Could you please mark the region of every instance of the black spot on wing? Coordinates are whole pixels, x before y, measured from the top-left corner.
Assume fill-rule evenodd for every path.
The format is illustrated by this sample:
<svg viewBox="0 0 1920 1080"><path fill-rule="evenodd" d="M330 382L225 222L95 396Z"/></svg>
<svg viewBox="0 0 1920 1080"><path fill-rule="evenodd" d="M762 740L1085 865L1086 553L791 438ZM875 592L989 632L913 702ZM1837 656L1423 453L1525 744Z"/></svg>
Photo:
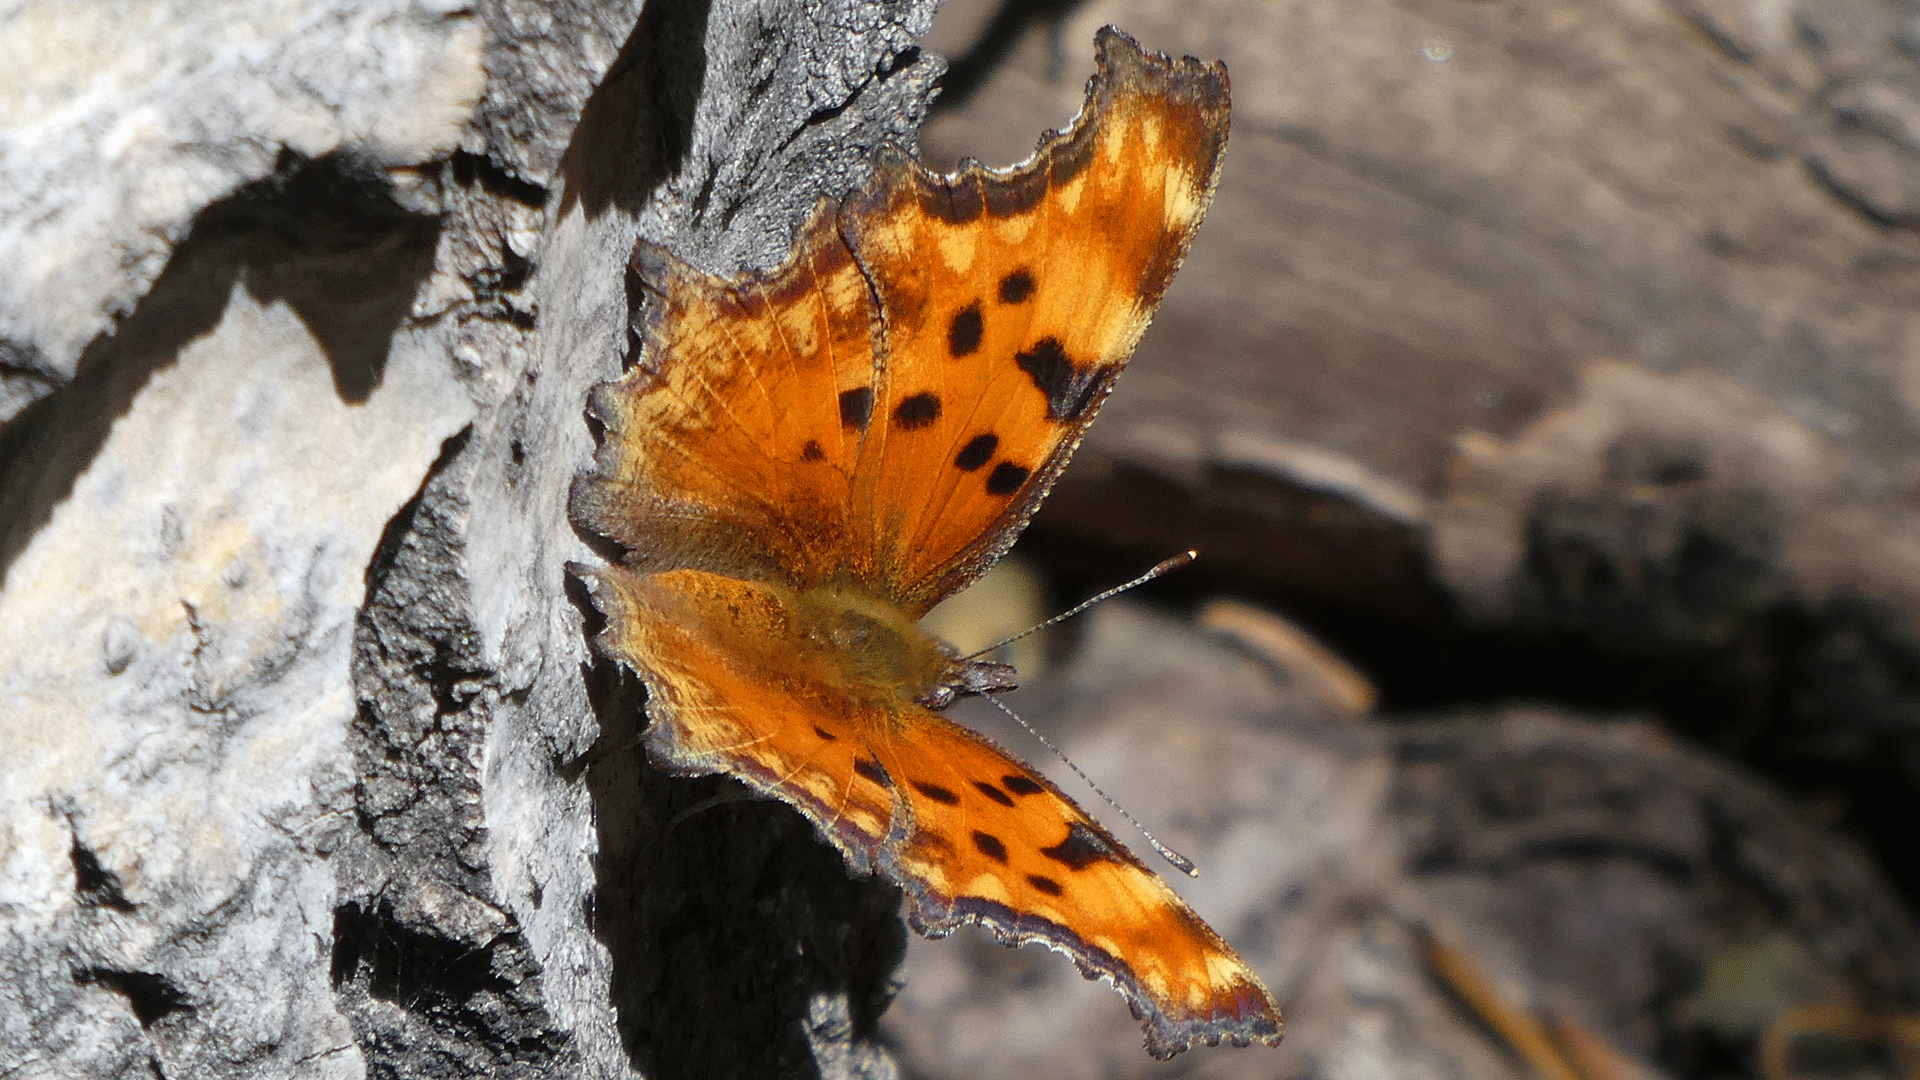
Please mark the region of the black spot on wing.
<svg viewBox="0 0 1920 1080"><path fill-rule="evenodd" d="M950 357L957 359L976 352L981 344L984 330L983 317L979 303L975 302L955 315L949 327L948 342Z"/></svg>
<svg viewBox="0 0 1920 1080"><path fill-rule="evenodd" d="M1045 789L1041 784L1025 776L1017 774L1009 774L1001 777L1001 784L1011 793L1021 796L1029 796L1042 793Z"/></svg>
<svg viewBox="0 0 1920 1080"><path fill-rule="evenodd" d="M955 459L955 465L964 471L974 471L982 467L990 461L999 441L998 436L993 433L986 433L975 437L962 447Z"/></svg>
<svg viewBox="0 0 1920 1080"><path fill-rule="evenodd" d="M888 788L892 787L892 782L884 767L876 760L865 758L856 758L854 765L856 773L879 786Z"/></svg>
<svg viewBox="0 0 1920 1080"><path fill-rule="evenodd" d="M976 780L972 783L981 793L992 801L1006 807L1011 807L1015 805L1014 801L1009 795L990 783Z"/></svg>
<svg viewBox="0 0 1920 1080"><path fill-rule="evenodd" d="M813 729L816 735L823 740L831 742L838 741L839 736L817 725L813 725Z"/></svg>
<svg viewBox="0 0 1920 1080"><path fill-rule="evenodd" d="M976 848L983 854L1003 864L1007 863L1007 850L1004 843L996 836L975 829L972 833L972 839Z"/></svg>
<svg viewBox="0 0 1920 1080"><path fill-rule="evenodd" d="M1060 341L1053 337L1046 337L1037 342L1032 348L1017 354L1015 358L1017 366L1028 375L1037 389L1052 403L1067 392L1075 374L1073 365Z"/></svg>
<svg viewBox="0 0 1920 1080"><path fill-rule="evenodd" d="M872 411L873 395L871 387L861 387L840 393L839 404L840 415L843 426L852 429L864 430L868 425Z"/></svg>
<svg viewBox="0 0 1920 1080"><path fill-rule="evenodd" d="M893 418L902 429L915 430L927 427L934 423L940 415L941 408L939 396L930 392L922 392L901 400L894 410Z"/></svg>
<svg viewBox="0 0 1920 1080"><path fill-rule="evenodd" d="M953 805L959 803L959 796L954 792L946 787L928 782L918 781L910 781L913 789L930 800L945 805Z"/></svg>
<svg viewBox="0 0 1920 1080"><path fill-rule="evenodd" d="M1030 475L1030 470L1010 462L1000 462L988 476L986 487L990 494L998 496L1009 495L1019 490Z"/></svg>
<svg viewBox="0 0 1920 1080"><path fill-rule="evenodd" d="M1050 896L1061 896L1065 889L1058 881L1042 875L1028 874L1026 878L1027 883L1039 891Z"/></svg>
<svg viewBox="0 0 1920 1080"><path fill-rule="evenodd" d="M817 462L825 459L825 455L819 443L814 440L808 440L805 444L802 451L802 460L810 462Z"/></svg>
<svg viewBox="0 0 1920 1080"><path fill-rule="evenodd" d="M1057 338L1049 337L1040 340L1031 349L1017 354L1015 360L1018 367L1025 372L1047 400L1049 417L1057 421L1077 418L1085 409L1098 385L1098 380L1084 375L1074 364Z"/></svg>
<svg viewBox="0 0 1920 1080"><path fill-rule="evenodd" d="M1003 304L1020 304L1031 298L1036 287L1033 277L1025 267L1012 272L1002 279L999 285L999 298Z"/></svg>
<svg viewBox="0 0 1920 1080"><path fill-rule="evenodd" d="M1117 858L1113 850L1105 840L1081 822L1070 822L1068 835L1059 845L1041 849L1045 856L1075 871L1081 870L1097 862L1110 861Z"/></svg>

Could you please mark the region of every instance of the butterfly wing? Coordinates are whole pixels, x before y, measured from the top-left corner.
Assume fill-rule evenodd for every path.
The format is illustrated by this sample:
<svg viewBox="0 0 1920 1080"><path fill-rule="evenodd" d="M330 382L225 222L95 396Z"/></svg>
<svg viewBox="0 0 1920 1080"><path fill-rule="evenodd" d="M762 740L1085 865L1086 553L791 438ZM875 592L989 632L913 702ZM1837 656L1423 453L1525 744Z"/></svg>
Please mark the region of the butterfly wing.
<svg viewBox="0 0 1920 1080"><path fill-rule="evenodd" d="M1250 970L1166 884L1042 776L983 738L898 693L865 692L809 654L808 633L784 588L686 569L647 574L615 568L585 574L609 622L599 647L613 655L643 658L652 722L646 737L656 762L684 774L731 773L761 793L787 801L813 821L859 872L878 872L903 886L914 929L937 936L968 922L983 923L1009 944L1040 942L1072 957L1085 973L1112 981L1146 1025L1148 1050L1163 1058L1198 1042L1278 1040L1281 1028L1277 1009Z"/></svg>
<svg viewBox="0 0 1920 1080"><path fill-rule="evenodd" d="M711 277L644 243L635 251L634 272L652 297L640 331L648 344L645 366L595 392L591 412L608 429L596 470L575 487L575 517L660 565L694 565L808 585L839 575L866 582L917 616L975 579L1010 546L1077 445L1157 306L1211 197L1228 122L1225 68L1150 54L1110 27L1098 37L1099 70L1080 118L1015 169L932 174L894 148L881 152L874 182L836 212L828 203L802 228L788 264L732 283Z"/></svg>
<svg viewBox="0 0 1920 1080"><path fill-rule="evenodd" d="M571 508L579 523L626 546L650 565L697 565L757 577L781 577L807 584L834 574L852 549L850 477L872 401L875 313L866 280L835 230L835 205L823 202L797 236L795 253L782 268L732 281L711 277L644 242L635 249L632 271L648 295L646 313L636 330L647 343L643 365L594 391L589 413L606 428L595 469L575 484Z"/></svg>
<svg viewBox="0 0 1920 1080"><path fill-rule="evenodd" d="M649 726L643 736L651 761L679 775L733 774L754 789L794 805L839 847L856 873L879 870L895 807L890 792L864 781L880 769L855 736L858 710L852 700L822 684L821 669L803 670L796 628L781 597L770 586L688 568L642 574L618 567L596 570L576 567L608 625L595 642L603 653L631 663L649 690Z"/></svg>
<svg viewBox="0 0 1920 1080"><path fill-rule="evenodd" d="M900 737L879 741L874 753L907 811L903 840L889 852L908 896L910 921L917 931L937 937L969 921L984 924L1008 945L1038 942L1072 957L1085 975L1104 977L1121 992L1145 1027L1148 1051L1167 1058L1195 1043L1278 1041L1282 1030L1278 1009L1250 969L1170 887L1041 775L976 733L924 708L905 716Z"/></svg>
<svg viewBox="0 0 1920 1080"><path fill-rule="evenodd" d="M1030 161L1005 172L972 165L953 175L931 173L896 149L880 155L877 181L842 207L840 230L878 295L883 359L870 429L856 464L854 525L874 561L881 589L917 615L972 581L1011 545L1086 431L1177 269L1211 196L1227 131L1228 89L1224 66L1151 54L1109 27L1097 37L1099 64L1086 107L1065 132L1047 137Z"/></svg>

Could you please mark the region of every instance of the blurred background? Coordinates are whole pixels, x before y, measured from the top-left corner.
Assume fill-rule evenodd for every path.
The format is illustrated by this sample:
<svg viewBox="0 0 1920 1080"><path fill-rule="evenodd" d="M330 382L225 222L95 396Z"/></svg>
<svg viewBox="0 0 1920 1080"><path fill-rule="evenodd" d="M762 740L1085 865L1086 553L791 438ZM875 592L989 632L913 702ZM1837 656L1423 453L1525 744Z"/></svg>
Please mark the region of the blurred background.
<svg viewBox="0 0 1920 1080"><path fill-rule="evenodd" d="M1233 130L1216 202L1134 363L1010 564L940 625L981 645L1191 546L1198 564L1055 633L1019 662L1039 674L1013 703L1203 874L1174 884L1256 966L1288 1010L1281 1051L1198 1051L1164 1065L1139 1055L1126 1012L1057 957L997 949L984 934L914 944L888 1032L914 1075L1198 1076L1903 1077L1920 1075L1920 519L1920 235L1920 5L1871 0L1788 1L991 3L951 0L924 44L952 61L921 144L929 164L1017 162L1080 107L1095 27L1113 22L1155 50L1226 59L1233 82ZM985 709L966 717L1036 763L1045 751Z"/></svg>

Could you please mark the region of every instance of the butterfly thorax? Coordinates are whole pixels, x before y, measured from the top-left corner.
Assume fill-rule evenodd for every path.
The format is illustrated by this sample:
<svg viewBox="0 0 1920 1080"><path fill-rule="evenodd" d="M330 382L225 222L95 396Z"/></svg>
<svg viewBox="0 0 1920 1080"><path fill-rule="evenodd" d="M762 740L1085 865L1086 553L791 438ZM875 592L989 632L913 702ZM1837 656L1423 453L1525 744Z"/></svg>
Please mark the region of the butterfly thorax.
<svg viewBox="0 0 1920 1080"><path fill-rule="evenodd" d="M812 681L828 686L854 700L883 707L911 703L941 709L960 696L1014 689L1015 671L1010 665L962 658L954 647L924 632L902 607L849 585L834 583L801 589L777 590L789 633L783 664Z"/></svg>

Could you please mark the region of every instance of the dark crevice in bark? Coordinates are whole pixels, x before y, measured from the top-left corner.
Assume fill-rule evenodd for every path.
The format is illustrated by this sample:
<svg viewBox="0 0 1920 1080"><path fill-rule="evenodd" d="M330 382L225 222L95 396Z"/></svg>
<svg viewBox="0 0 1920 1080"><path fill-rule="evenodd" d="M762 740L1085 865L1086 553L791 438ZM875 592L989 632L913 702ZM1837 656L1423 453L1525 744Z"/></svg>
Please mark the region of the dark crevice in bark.
<svg viewBox="0 0 1920 1080"><path fill-rule="evenodd" d="M116 970L102 967L89 967L76 972L74 976L76 984L101 986L122 995L142 1027L146 1028L169 1015L193 1010L183 991L165 976L149 972Z"/></svg>
<svg viewBox="0 0 1920 1080"><path fill-rule="evenodd" d="M656 188L682 169L692 144L696 114L706 80L706 38L712 0L650 0L610 69L587 102L561 161L566 178L564 215L576 200L594 220L612 208L637 217Z"/></svg>

